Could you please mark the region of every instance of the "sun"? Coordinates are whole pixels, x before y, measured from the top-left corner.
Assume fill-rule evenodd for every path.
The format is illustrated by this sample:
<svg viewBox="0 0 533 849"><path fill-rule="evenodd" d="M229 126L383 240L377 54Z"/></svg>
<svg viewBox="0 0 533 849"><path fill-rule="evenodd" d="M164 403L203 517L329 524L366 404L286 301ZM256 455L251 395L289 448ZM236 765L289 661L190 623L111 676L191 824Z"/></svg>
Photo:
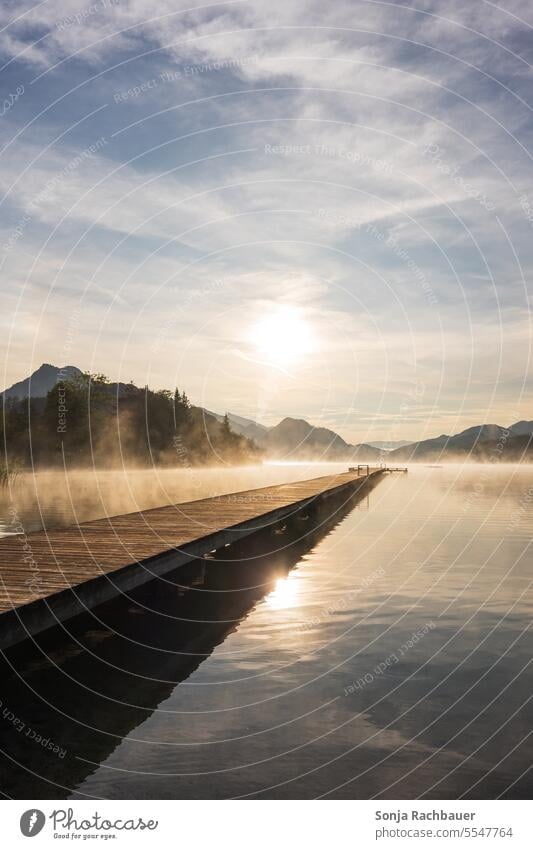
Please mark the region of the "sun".
<svg viewBox="0 0 533 849"><path fill-rule="evenodd" d="M256 348L262 360L276 364L293 364L302 359L315 348L315 339L310 325L299 313L296 309L289 307L281 307L260 318L251 330L251 341Z"/></svg>

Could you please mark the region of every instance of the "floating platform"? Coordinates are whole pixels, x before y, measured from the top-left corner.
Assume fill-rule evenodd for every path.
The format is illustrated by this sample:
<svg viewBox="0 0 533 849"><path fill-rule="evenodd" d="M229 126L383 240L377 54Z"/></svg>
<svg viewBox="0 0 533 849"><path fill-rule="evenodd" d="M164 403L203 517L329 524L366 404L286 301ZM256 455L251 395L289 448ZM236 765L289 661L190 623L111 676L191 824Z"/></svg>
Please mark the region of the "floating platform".
<svg viewBox="0 0 533 849"><path fill-rule="evenodd" d="M380 478L387 469L365 467L347 472L308 480L234 493L96 520L61 529L15 534L0 539L0 649L4 649L162 575L185 563L269 527L275 530L284 521L302 514L333 497L349 498Z"/></svg>

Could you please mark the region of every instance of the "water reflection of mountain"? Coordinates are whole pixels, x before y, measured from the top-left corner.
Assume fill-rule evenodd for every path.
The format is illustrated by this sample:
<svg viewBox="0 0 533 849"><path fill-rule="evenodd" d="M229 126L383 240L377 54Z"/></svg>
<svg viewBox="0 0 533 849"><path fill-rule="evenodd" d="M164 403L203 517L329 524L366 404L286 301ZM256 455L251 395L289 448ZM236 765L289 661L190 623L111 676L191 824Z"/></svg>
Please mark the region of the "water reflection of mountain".
<svg viewBox="0 0 533 849"><path fill-rule="evenodd" d="M341 496L304 517L296 518L282 527L271 529L179 569L97 609L14 649L2 660L1 725L0 788L11 798L64 798L95 768L80 758L99 764L109 756L124 736L148 718L158 705L212 653L271 588L276 579L287 574L307 551L335 527L359 500L367 497L368 487L363 495Z"/></svg>

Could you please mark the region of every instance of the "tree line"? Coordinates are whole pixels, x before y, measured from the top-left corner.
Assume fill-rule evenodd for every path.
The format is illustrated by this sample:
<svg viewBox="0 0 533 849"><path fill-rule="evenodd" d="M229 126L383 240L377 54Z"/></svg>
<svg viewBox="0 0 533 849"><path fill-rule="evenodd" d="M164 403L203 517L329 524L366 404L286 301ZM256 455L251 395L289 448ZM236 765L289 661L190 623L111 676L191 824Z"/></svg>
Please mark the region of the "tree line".
<svg viewBox="0 0 533 849"><path fill-rule="evenodd" d="M113 384L105 375L86 373L58 384L48 392L46 398L26 399L4 399L0 433L7 462L23 467L63 465L117 467L124 465L149 466L190 466L255 462L260 458L260 452L254 442L232 431L227 414L222 421L191 404L185 392L164 390L156 391L131 384Z"/></svg>

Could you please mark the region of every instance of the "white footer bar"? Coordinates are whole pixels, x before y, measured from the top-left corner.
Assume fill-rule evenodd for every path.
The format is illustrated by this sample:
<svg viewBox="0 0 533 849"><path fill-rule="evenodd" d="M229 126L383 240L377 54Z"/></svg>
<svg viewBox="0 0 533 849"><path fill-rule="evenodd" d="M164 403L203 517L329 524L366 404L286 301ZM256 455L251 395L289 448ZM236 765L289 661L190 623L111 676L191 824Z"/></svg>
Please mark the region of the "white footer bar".
<svg viewBox="0 0 533 849"><path fill-rule="evenodd" d="M529 849L533 845L530 802L524 801L440 801L436 802L386 801L178 801L172 800L112 801L85 800L72 802L54 801L3 801L1 809L3 845L42 847L68 845L138 847L183 847L227 849L338 849L377 847L479 847L484 846Z"/></svg>

